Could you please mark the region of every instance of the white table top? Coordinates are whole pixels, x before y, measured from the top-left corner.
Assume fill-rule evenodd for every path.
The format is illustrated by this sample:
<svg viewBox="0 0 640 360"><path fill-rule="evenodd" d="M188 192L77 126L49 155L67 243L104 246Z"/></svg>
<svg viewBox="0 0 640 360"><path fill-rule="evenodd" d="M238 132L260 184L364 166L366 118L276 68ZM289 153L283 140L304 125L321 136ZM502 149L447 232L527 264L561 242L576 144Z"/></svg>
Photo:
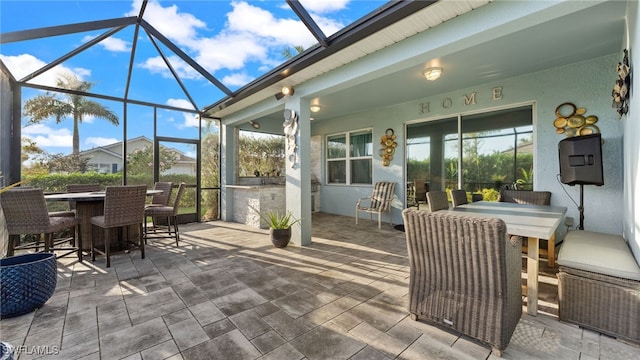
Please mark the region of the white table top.
<svg viewBox="0 0 640 360"><path fill-rule="evenodd" d="M48 194L44 196L46 200L59 201L67 201L71 200L76 201L99 201L105 198L105 191L99 191L97 192L86 192L70 193ZM157 194L164 192L161 190L150 189L146 191L147 196Z"/></svg>
<svg viewBox="0 0 640 360"><path fill-rule="evenodd" d="M480 201L459 206L454 209L449 210L450 212L479 217L489 217L502 219L506 224L508 234L543 239L550 239L553 234L562 221L563 217L567 210L567 207L540 205L529 205L505 202L498 202Z"/></svg>

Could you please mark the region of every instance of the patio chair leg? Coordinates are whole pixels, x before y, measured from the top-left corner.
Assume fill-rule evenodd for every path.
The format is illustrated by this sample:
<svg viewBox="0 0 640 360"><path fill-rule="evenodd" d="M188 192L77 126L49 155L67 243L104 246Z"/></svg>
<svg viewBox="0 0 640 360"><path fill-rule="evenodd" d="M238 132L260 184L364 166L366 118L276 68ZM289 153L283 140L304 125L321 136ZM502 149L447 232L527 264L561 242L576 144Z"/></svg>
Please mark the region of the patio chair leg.
<svg viewBox="0 0 640 360"><path fill-rule="evenodd" d="M83 247L80 229L79 228L79 224L74 227L75 238L76 236L77 242L76 240L78 251L78 256L79 262L83 262Z"/></svg>
<svg viewBox="0 0 640 360"><path fill-rule="evenodd" d="M176 241L176 246L179 246L179 233L177 221L177 217L174 217L174 221L173 222L174 226L174 230Z"/></svg>
<svg viewBox="0 0 640 360"><path fill-rule="evenodd" d="M106 267L109 268L110 266L110 246L109 233L109 229L105 229L104 234L105 232L105 240L104 238L105 244L105 251L106 263Z"/></svg>
<svg viewBox="0 0 640 360"><path fill-rule="evenodd" d="M141 253L141 258L144 259L145 257L145 242L142 237L143 236L140 236L139 241L139 245ZM140 230L140 235L142 235L142 224L139 224Z"/></svg>

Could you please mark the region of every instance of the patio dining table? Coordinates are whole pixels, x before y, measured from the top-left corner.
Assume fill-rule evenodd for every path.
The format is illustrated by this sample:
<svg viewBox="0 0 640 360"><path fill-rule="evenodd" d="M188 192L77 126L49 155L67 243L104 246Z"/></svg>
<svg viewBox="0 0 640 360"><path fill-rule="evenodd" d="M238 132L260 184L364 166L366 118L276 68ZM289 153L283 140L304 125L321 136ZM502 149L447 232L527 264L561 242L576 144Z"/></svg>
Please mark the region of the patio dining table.
<svg viewBox="0 0 640 360"><path fill-rule="evenodd" d="M538 297L539 245L539 239L548 239L554 241L556 230L561 223L567 208L559 206L531 205L503 202L480 201L459 206L448 211L458 214L463 213L469 216L499 218L505 222L508 234L526 237L528 242L527 247L527 314L537 316Z"/></svg>
<svg viewBox="0 0 640 360"><path fill-rule="evenodd" d="M76 216L81 219L81 226L80 233L81 241L85 242L93 236L96 236L95 242L97 246L102 245L102 232L97 232L93 234L91 222L90 221L91 217L96 216L103 215L104 209L104 205L105 191L100 191L96 192L63 193L47 194L45 195L45 199L51 201L74 201L76 204ZM149 196L156 194L162 193L162 190L148 189L146 193Z"/></svg>

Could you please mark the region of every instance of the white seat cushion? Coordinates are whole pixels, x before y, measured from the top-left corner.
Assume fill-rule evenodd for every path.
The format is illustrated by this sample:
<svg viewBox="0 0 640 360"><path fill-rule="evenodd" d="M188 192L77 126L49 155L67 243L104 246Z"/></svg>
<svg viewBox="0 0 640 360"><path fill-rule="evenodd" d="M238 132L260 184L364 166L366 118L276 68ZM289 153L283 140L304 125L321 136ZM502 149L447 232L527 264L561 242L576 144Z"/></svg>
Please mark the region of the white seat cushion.
<svg viewBox="0 0 640 360"><path fill-rule="evenodd" d="M640 268L636 262L628 245L622 236L610 234L586 231L569 231L566 236L561 247L557 261L559 265L621 278L636 280L640 281Z"/></svg>

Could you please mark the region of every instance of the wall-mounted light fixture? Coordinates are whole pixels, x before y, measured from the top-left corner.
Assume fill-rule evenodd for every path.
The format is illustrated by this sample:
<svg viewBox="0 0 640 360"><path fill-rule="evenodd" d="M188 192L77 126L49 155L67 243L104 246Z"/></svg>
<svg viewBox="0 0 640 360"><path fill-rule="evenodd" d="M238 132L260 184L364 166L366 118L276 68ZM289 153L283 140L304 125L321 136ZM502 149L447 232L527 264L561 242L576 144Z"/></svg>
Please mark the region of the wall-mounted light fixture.
<svg viewBox="0 0 640 360"><path fill-rule="evenodd" d="M293 95L294 93L294 89L290 86L285 86L281 89L281 93L286 96L289 95Z"/></svg>
<svg viewBox="0 0 640 360"><path fill-rule="evenodd" d="M440 67L430 67L432 68L428 68L424 71L424 75L427 80L432 81L436 80L442 75L443 69Z"/></svg>
<svg viewBox="0 0 640 360"><path fill-rule="evenodd" d="M254 121L249 121L249 123L254 129L258 129L260 128L260 124Z"/></svg>
<svg viewBox="0 0 640 360"><path fill-rule="evenodd" d="M313 112L319 112L321 108L319 105L315 104L314 104L310 106L310 111Z"/></svg>
<svg viewBox="0 0 640 360"><path fill-rule="evenodd" d="M294 90L292 86L283 86L280 92L279 92L275 94L275 99L278 100L282 99L283 97L292 95L294 94Z"/></svg>

